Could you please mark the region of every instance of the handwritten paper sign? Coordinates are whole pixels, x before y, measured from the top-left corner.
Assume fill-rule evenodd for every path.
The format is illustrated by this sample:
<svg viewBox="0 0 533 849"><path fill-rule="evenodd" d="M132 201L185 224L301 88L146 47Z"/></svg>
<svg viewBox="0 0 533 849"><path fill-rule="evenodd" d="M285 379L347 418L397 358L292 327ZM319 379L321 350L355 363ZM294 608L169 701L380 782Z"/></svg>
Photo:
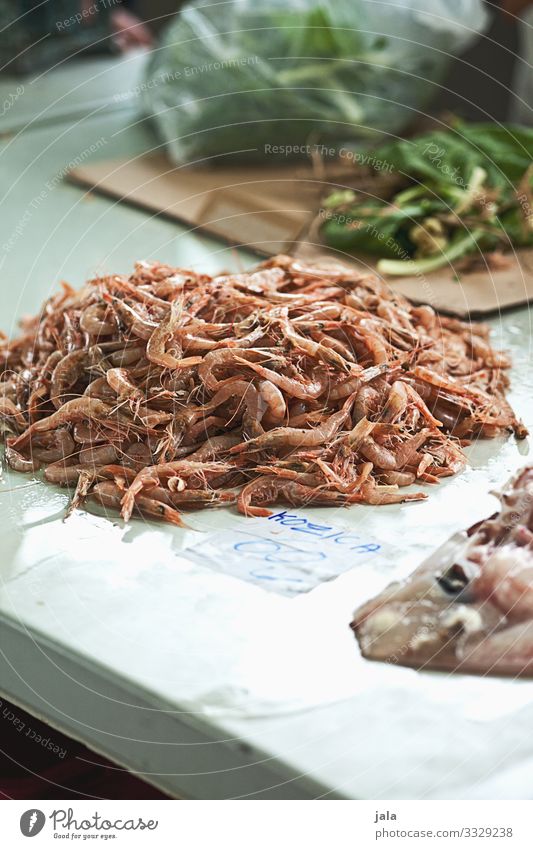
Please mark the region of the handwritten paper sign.
<svg viewBox="0 0 533 849"><path fill-rule="evenodd" d="M269 517L245 520L231 528L205 536L188 549L188 553L212 568L259 585L267 590L290 596L305 592L376 556L381 551L381 544L361 530L353 530L333 525L315 522L301 512L280 510Z"/></svg>

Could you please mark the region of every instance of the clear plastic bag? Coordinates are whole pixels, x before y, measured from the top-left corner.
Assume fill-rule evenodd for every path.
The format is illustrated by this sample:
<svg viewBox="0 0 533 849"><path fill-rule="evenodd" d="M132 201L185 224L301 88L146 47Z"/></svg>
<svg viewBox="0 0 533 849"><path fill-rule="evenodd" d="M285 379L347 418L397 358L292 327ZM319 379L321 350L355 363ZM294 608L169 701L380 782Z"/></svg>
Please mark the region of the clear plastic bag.
<svg viewBox="0 0 533 849"><path fill-rule="evenodd" d="M230 0L220 3L194 3L185 7L167 29L161 46L154 52L143 88L145 107L154 118L174 162L191 162L238 153L239 158L266 159L308 153L311 145L337 146L350 141L371 142L383 133L397 133L425 106L454 55L464 49L488 23L481 0L323 0Z"/></svg>

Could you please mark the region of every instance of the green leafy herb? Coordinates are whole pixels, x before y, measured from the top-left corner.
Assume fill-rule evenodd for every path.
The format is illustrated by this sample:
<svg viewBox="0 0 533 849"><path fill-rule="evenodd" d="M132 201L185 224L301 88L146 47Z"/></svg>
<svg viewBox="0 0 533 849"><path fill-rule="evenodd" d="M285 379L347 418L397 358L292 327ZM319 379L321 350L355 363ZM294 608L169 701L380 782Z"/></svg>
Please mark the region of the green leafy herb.
<svg viewBox="0 0 533 849"><path fill-rule="evenodd" d="M336 191L325 200L323 213L325 218L322 230L325 239L330 246L355 253L367 253L383 258L378 264L378 271L394 275L426 273L477 251L533 245L533 130L512 125L468 124L458 121L449 130L432 132L407 140L391 142L373 151L373 159L388 164L404 181L403 188L386 201L364 196L352 190Z"/></svg>

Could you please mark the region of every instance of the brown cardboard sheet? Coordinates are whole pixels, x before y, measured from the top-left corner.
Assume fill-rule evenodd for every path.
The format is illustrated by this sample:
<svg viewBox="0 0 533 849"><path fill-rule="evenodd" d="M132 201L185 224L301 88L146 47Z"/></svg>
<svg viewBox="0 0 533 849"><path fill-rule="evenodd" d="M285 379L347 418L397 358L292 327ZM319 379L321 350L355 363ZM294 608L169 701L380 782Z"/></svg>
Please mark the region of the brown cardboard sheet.
<svg viewBox="0 0 533 849"><path fill-rule="evenodd" d="M309 167L280 166L267 168L233 167L216 169L175 167L162 155L148 155L129 160L106 161L83 165L70 172L70 179L92 189L184 223L193 229L197 228L235 244L247 247L263 255L289 251L304 229L309 226L315 216L324 186Z"/></svg>
<svg viewBox="0 0 533 849"><path fill-rule="evenodd" d="M173 166L163 155L146 155L131 159L82 164L68 175L76 183L155 213L178 220L193 229L199 229L235 245L244 246L262 255L270 255L281 252L316 258L320 254L335 255L337 259L360 266L362 261L329 250L320 244L316 219L322 195L331 187L346 185L347 173L345 166L329 167L326 173L310 164L291 162L285 165L217 168L193 168ZM456 315L478 317L533 301L533 250L527 249L508 255L508 265L497 270L487 267L457 274L449 266L424 277L387 278L390 286L416 302L430 303L436 310ZM372 270L372 261L368 260L362 264Z"/></svg>

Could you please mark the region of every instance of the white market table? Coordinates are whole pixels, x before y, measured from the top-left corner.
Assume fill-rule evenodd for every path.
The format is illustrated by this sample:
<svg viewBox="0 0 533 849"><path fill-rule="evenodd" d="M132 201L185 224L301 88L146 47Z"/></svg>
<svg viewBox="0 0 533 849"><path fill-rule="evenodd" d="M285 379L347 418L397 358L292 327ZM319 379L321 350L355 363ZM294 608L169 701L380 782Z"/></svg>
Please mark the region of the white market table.
<svg viewBox="0 0 533 849"><path fill-rule="evenodd" d="M479 443L470 450L471 468L434 490L426 503L393 507L306 511L308 519L376 540L383 547L377 559L354 559L353 569L292 598L230 574L223 551L217 559L217 540L242 532L242 519L229 511L192 514L188 531L135 521L127 528L103 515L81 512L62 522L67 494L37 479L4 471L0 485L0 694L173 795L197 798L529 798L533 771L533 683L416 672L363 661L348 627L353 609L396 576L408 573L448 535L495 510L490 490L526 461L528 444L508 440ZM84 192L58 179L70 162L139 154L157 144L138 119L136 97L113 97L134 88L144 60L139 56L122 60L97 60L61 68L31 83L8 114L0 144L1 287L0 324L11 335L18 317L35 310L63 278L77 286L94 273L128 270L139 257L214 271L251 260L164 220ZM512 350L514 359L512 403L531 429L533 425L533 380L530 313L525 307L494 319L495 343ZM199 539L211 540L212 559L195 556ZM0 85L1 96L17 84L8 80Z"/></svg>

